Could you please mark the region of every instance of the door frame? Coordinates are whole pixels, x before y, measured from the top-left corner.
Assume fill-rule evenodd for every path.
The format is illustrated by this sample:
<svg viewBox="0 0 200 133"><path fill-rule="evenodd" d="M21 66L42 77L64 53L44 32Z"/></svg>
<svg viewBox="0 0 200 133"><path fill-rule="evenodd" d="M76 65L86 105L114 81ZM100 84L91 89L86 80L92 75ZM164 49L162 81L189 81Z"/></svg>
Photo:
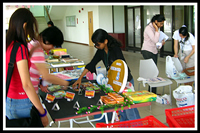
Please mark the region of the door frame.
<svg viewBox="0 0 200 133"><path fill-rule="evenodd" d="M89 34L89 46L94 46L92 40L91 40L92 34L93 34L93 11L88 11L88 34ZM91 15L91 18L90 18L90 15ZM91 29L90 29L90 26L91 26ZM90 24L92 24L90 25Z"/></svg>
<svg viewBox="0 0 200 133"><path fill-rule="evenodd" d="M130 7L124 6L124 10L125 22L125 43L126 41L125 45L125 49L126 51L131 50L135 51L133 52L137 51L140 51L142 46L143 38L143 33L144 29L143 24L144 24L143 15L143 6L138 6ZM135 18L135 10L136 8L140 8L140 17L141 33L140 32L141 39L141 43L140 41L141 46L140 48L136 47L135 38L135 32L133 32L133 46L128 46L128 20L127 22L128 18L128 9L133 9L133 20L134 18L133 23L133 27L135 27L135 20L134 22Z"/></svg>

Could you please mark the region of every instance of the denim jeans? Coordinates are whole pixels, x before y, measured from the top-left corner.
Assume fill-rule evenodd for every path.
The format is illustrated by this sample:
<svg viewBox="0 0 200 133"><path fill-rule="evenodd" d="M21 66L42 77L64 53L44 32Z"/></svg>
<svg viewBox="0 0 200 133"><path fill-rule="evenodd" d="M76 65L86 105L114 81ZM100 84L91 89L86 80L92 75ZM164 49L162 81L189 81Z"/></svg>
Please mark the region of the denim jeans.
<svg viewBox="0 0 200 133"><path fill-rule="evenodd" d="M8 118L9 119L13 119L26 118L30 117L30 111L32 107L33 106L31 102L28 98L26 99L12 99L7 97L6 102L6 115Z"/></svg>
<svg viewBox="0 0 200 133"><path fill-rule="evenodd" d="M121 111L119 111L120 119L120 121L125 121L129 120L140 119L140 116L137 108L133 108L131 109L123 110L123 112ZM131 82L134 87L134 80L133 79L129 82Z"/></svg>

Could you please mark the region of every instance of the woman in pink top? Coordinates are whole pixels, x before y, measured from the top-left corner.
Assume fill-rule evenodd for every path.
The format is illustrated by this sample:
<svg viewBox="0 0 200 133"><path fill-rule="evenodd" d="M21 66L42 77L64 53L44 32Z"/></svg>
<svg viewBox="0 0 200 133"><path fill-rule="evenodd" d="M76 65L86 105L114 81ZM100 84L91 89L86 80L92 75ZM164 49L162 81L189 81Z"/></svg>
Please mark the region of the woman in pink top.
<svg viewBox="0 0 200 133"><path fill-rule="evenodd" d="M159 32L159 28L163 27L165 19L166 18L162 15L158 14L154 16L153 16L150 23L147 25L144 31L144 38L143 45L141 50L142 56L143 54L144 59L148 59L152 58L154 61L156 65L157 63L157 55L158 51L156 45L156 44L159 40L160 33ZM164 41L163 44L164 46Z"/></svg>
<svg viewBox="0 0 200 133"><path fill-rule="evenodd" d="M159 40L160 35L159 31L159 27L160 28L164 25L165 17L163 15L157 14L156 15L152 17L151 21L146 27L144 31L144 38L143 45L141 51L142 54L144 59L153 59L153 60L157 66L157 59L158 51L156 45L156 44ZM155 93L156 93L156 88L152 88L152 92ZM163 40L162 45L166 44L165 43Z"/></svg>

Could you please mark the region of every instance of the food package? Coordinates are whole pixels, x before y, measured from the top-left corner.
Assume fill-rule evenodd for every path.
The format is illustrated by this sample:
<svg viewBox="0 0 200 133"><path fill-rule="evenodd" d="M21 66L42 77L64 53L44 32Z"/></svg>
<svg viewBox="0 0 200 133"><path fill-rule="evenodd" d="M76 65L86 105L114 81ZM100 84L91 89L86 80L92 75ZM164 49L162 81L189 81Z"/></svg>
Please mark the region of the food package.
<svg viewBox="0 0 200 133"><path fill-rule="evenodd" d="M116 100L111 97L107 95L105 96L101 96L102 103L103 102L106 104L116 104L118 102Z"/></svg>
<svg viewBox="0 0 200 133"><path fill-rule="evenodd" d="M156 101L157 95L151 92L144 90L142 91L128 92L124 92L123 94L128 98L134 102L132 103L142 103L147 102Z"/></svg>
<svg viewBox="0 0 200 133"><path fill-rule="evenodd" d="M108 93L108 97L109 96L116 100L118 104L119 103L124 102L124 97L123 97L120 95L116 93Z"/></svg>

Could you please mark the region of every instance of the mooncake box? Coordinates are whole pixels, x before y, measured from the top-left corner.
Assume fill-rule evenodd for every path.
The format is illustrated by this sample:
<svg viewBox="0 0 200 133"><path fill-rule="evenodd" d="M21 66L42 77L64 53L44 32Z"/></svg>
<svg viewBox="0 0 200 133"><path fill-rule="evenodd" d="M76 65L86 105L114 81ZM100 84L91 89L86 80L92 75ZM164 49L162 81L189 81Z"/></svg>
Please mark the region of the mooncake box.
<svg viewBox="0 0 200 133"><path fill-rule="evenodd" d="M103 102L106 104L116 104L118 102L116 100L111 97L106 95L107 96L101 96L102 103Z"/></svg>
<svg viewBox="0 0 200 133"><path fill-rule="evenodd" d="M109 96L116 100L118 102L116 103L123 102L124 102L124 97L123 97L120 95L116 93L108 93L108 97Z"/></svg>

